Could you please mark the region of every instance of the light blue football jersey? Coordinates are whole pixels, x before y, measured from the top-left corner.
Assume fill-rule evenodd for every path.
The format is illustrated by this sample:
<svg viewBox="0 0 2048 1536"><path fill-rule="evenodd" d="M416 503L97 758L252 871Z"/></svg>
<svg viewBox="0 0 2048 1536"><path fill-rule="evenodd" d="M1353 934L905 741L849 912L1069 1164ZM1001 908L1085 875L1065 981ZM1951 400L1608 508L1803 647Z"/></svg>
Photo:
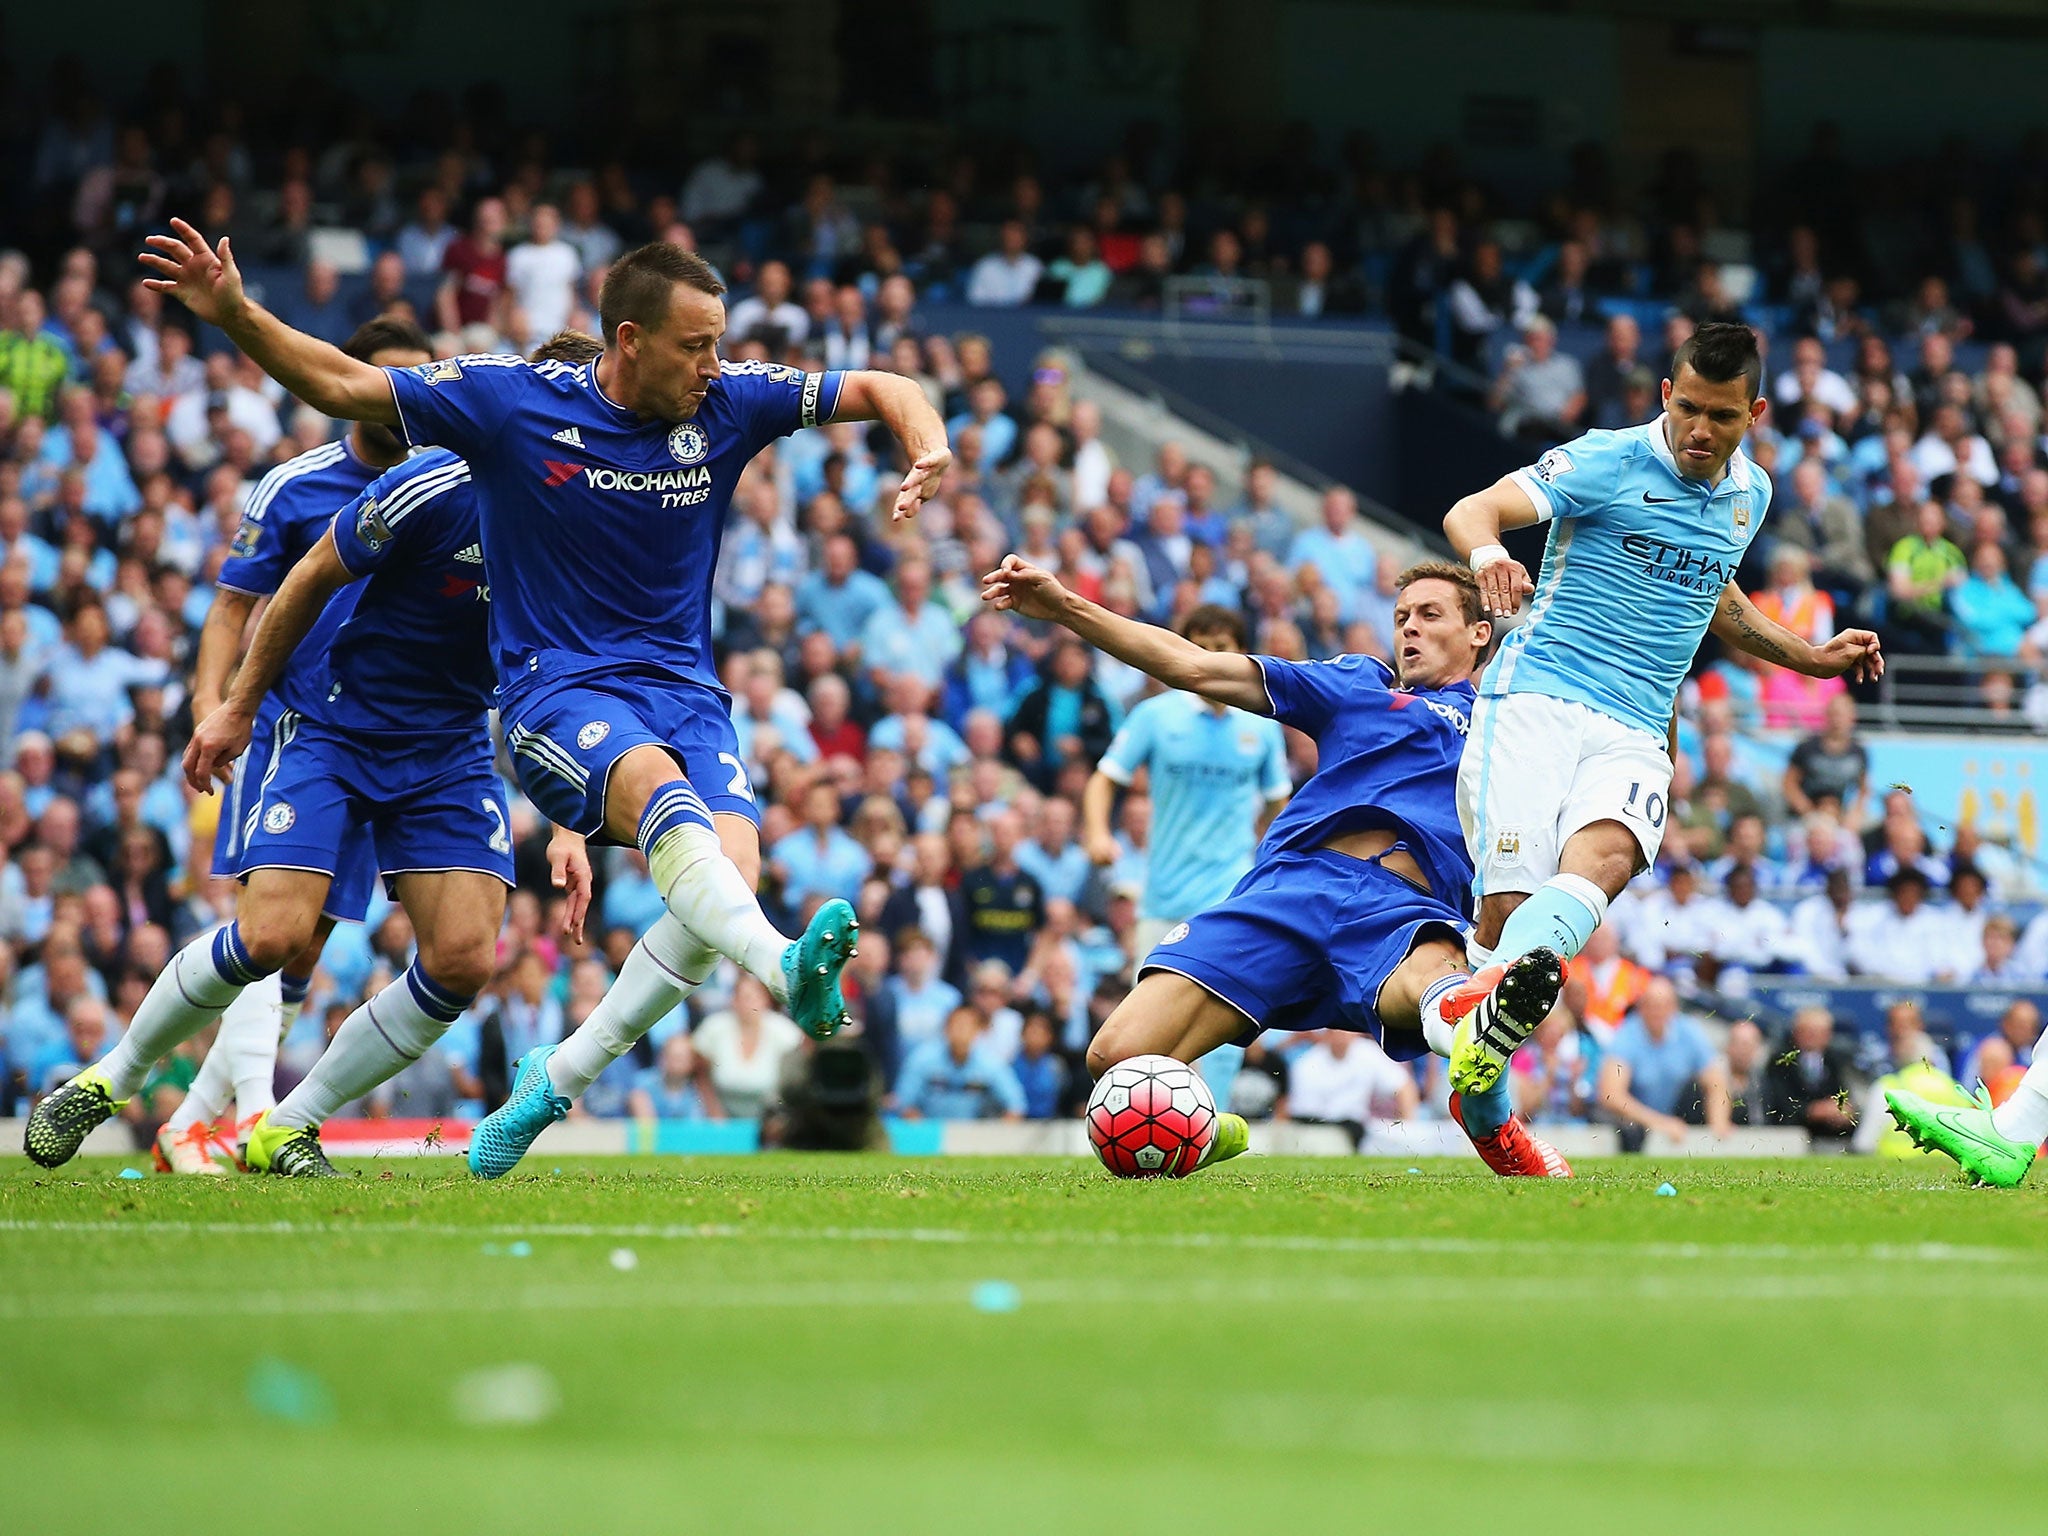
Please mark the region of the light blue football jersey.
<svg viewBox="0 0 2048 1536"><path fill-rule="evenodd" d="M1224 898L1250 868L1257 843L1257 823L1266 802L1286 796L1291 789L1283 732L1277 721L1230 707L1220 714L1192 693L1170 692L1143 701L1131 711L1098 766L1115 783L1128 785L1141 767L1148 770L1152 809L1148 847L1148 871L1139 915L1162 920L1184 919Z"/></svg>
<svg viewBox="0 0 2048 1536"><path fill-rule="evenodd" d="M1580 703L1662 738L1678 694L1723 593L1760 528L1771 499L1770 478L1738 449L1717 486L1679 475L1661 416L1647 424L1618 431L1593 431L1546 454L1512 476L1551 528L1528 620L1508 636L1480 682L1483 696L1534 693Z"/></svg>

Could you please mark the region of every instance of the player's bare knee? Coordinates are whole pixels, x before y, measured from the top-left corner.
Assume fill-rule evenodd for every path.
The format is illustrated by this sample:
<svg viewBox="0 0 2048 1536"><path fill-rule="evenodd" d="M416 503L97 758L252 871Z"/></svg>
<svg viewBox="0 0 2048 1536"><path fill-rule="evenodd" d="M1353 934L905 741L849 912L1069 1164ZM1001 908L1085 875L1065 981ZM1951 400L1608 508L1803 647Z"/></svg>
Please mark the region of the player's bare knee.
<svg viewBox="0 0 2048 1536"><path fill-rule="evenodd" d="M495 934L471 932L452 934L422 935L419 948L419 963L426 975L448 993L463 996L472 996L482 991L492 978L495 962Z"/></svg>
<svg viewBox="0 0 2048 1536"><path fill-rule="evenodd" d="M310 946L318 921L318 912L304 913L283 905L266 905L259 906L237 919L237 928L243 947L254 964L265 973L280 971Z"/></svg>

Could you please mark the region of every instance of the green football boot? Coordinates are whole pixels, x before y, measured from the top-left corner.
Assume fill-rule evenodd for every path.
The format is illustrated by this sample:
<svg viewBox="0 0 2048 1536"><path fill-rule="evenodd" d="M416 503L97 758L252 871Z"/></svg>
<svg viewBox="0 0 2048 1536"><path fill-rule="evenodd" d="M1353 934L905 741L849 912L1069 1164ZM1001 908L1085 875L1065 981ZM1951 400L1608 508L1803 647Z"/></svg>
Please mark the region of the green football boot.
<svg viewBox="0 0 2048 1536"><path fill-rule="evenodd" d="M98 1067L86 1068L40 1101L29 1114L24 1136L25 1155L41 1167L53 1169L74 1158L89 1133L118 1113L128 1101L113 1099L110 1081Z"/></svg>
<svg viewBox="0 0 2048 1536"><path fill-rule="evenodd" d="M1208 1149L1197 1168L1205 1168L1236 1157L1246 1152L1249 1145L1249 1127L1245 1117L1227 1112L1219 1112L1216 1126Z"/></svg>
<svg viewBox="0 0 2048 1536"><path fill-rule="evenodd" d="M242 1161L249 1172L295 1178L336 1178L347 1176L326 1158L317 1127L285 1127L272 1125L267 1113L257 1119L241 1149Z"/></svg>
<svg viewBox="0 0 2048 1536"><path fill-rule="evenodd" d="M1939 1150L1954 1159L1977 1184L2009 1189L2019 1186L2032 1165L2038 1148L2009 1140L1996 1130L1988 1098L1981 1090L1976 1104L1967 1107L1934 1103L1905 1090L1887 1090L1885 1097L1894 1120L1921 1150Z"/></svg>

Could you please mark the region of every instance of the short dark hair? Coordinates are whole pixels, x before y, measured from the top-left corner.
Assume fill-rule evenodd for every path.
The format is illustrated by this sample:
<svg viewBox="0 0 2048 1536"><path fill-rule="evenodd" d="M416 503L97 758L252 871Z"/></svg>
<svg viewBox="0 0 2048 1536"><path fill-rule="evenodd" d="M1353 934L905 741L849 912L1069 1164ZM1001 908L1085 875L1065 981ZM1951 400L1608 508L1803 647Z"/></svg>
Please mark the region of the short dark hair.
<svg viewBox="0 0 2048 1536"><path fill-rule="evenodd" d="M1748 325L1732 322L1713 322L1701 326L1675 350L1670 377L1675 381L1683 368L1689 366L1705 381L1724 384L1740 376L1745 380L1748 397L1753 402L1760 394L1763 364L1755 333Z"/></svg>
<svg viewBox="0 0 2048 1536"><path fill-rule="evenodd" d="M560 362L576 365L591 362L603 353L603 344L586 333L572 329L564 329L556 333L532 354L531 362Z"/></svg>
<svg viewBox="0 0 2048 1536"><path fill-rule="evenodd" d="M604 342L609 345L615 342L619 324L630 321L644 328L657 327L667 315L673 289L678 283L715 297L727 290L712 267L703 258L673 242L657 241L634 249L616 260L607 272L600 291L599 306Z"/></svg>
<svg viewBox="0 0 2048 1536"><path fill-rule="evenodd" d="M1396 580L1397 589L1404 589L1415 582L1432 579L1445 581L1458 589L1461 607L1467 623L1478 623L1484 618L1480 589L1475 575L1466 565L1446 560L1431 560L1415 564L1402 571Z"/></svg>
<svg viewBox="0 0 2048 1536"><path fill-rule="evenodd" d="M378 352L389 350L413 350L431 355L433 350L430 340L421 326L413 320L399 316L380 316L364 323L355 330L343 344L341 349L347 356L360 361L367 361Z"/></svg>
<svg viewBox="0 0 2048 1536"><path fill-rule="evenodd" d="M1206 603L1192 608L1180 623L1179 632L1185 639L1198 633L1227 632L1238 650L1243 651L1248 645L1248 630L1241 614L1220 604Z"/></svg>

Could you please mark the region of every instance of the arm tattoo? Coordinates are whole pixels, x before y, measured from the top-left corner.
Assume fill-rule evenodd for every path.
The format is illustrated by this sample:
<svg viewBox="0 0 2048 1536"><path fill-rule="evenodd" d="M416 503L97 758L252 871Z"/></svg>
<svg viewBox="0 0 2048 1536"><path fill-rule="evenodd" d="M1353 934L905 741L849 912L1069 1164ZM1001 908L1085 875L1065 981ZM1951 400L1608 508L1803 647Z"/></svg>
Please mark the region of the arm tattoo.
<svg viewBox="0 0 2048 1536"><path fill-rule="evenodd" d="M1795 658L1774 639L1756 626L1750 619L1747 611L1741 603L1730 599L1731 620L1743 638L1740 647L1752 654L1788 667L1796 666Z"/></svg>

